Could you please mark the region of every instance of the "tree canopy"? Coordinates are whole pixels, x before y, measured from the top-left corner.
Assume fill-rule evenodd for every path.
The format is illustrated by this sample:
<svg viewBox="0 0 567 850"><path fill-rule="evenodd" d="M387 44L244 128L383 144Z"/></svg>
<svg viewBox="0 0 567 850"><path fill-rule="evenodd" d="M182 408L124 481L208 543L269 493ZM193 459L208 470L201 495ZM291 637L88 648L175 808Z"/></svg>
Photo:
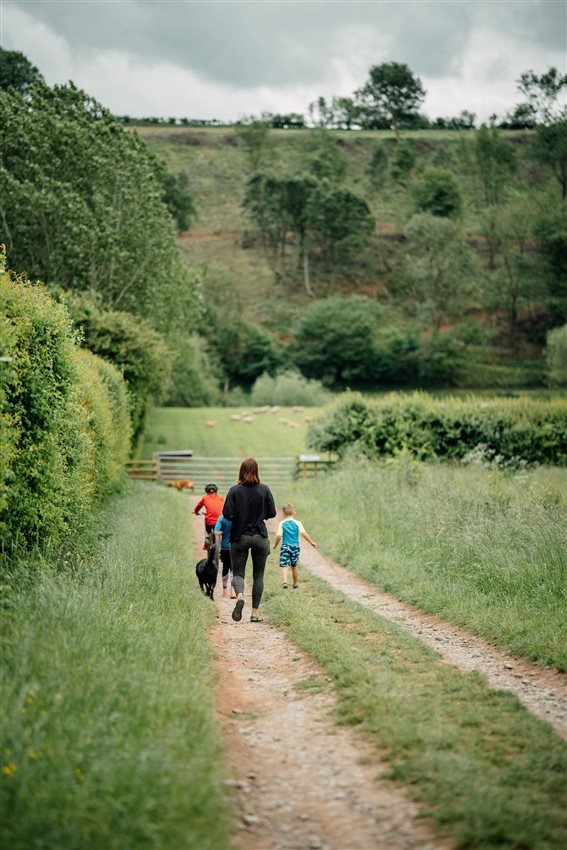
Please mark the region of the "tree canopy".
<svg viewBox="0 0 567 850"><path fill-rule="evenodd" d="M415 76L406 64L395 62L390 62L370 67L368 82L356 92L357 103L365 117L366 126L383 126L384 121L399 134L401 128L410 124L417 118L420 106L425 97L425 91L419 78Z"/></svg>
<svg viewBox="0 0 567 850"><path fill-rule="evenodd" d="M31 87L38 82L43 82L43 77L39 71L27 58L24 54L18 51L9 51L0 47L0 89L5 90L12 88L16 91L24 95L28 94Z"/></svg>
<svg viewBox="0 0 567 850"><path fill-rule="evenodd" d="M180 324L189 327L199 311L195 280L182 260L176 245L174 223L164 203L164 168L137 134L126 131L109 112L88 95L71 84L52 88L37 83L25 98L14 90L0 91L0 125L3 129L0 145L0 241L6 243L9 263L16 270L73 291L93 290L107 306L148 317L158 329Z"/></svg>

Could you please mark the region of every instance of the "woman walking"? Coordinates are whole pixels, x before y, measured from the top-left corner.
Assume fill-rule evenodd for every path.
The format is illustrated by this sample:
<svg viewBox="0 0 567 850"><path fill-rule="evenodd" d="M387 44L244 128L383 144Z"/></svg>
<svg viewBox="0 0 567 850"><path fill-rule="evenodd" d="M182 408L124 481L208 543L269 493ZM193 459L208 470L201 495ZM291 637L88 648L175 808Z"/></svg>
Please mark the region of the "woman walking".
<svg viewBox="0 0 567 850"><path fill-rule="evenodd" d="M249 622L260 622L264 619L258 615L258 610L263 592L263 579L266 561L270 551L270 547L265 520L276 516L276 510L272 494L267 485L260 483L258 464L254 457L246 457L241 464L237 484L231 487L226 497L223 508L223 516L232 523L230 535L233 576L232 583L237 599L232 615L233 620L239 622L242 618L242 610L244 606L244 582L245 570L249 552L251 553L253 569L252 602L252 613Z"/></svg>

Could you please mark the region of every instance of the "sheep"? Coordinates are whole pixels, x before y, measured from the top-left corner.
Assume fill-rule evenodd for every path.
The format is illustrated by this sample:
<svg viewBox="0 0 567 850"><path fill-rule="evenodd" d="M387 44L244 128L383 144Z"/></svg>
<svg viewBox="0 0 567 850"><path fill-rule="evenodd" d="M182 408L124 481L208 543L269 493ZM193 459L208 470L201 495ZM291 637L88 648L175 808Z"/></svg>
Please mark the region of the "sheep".
<svg viewBox="0 0 567 850"><path fill-rule="evenodd" d="M216 421L214 420L207 420L205 424L206 424L206 427L212 428L216 426Z"/></svg>
<svg viewBox="0 0 567 850"><path fill-rule="evenodd" d="M237 414L235 414L230 416L230 421L238 422L241 421L241 416Z"/></svg>

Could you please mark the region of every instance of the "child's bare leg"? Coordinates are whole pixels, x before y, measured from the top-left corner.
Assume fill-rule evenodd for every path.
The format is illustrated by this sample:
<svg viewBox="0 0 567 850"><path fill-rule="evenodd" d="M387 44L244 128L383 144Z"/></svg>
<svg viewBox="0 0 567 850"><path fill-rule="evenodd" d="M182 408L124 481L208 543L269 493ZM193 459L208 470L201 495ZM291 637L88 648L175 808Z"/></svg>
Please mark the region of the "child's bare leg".
<svg viewBox="0 0 567 850"><path fill-rule="evenodd" d="M281 570L282 578L282 582L283 584L287 584L288 576L288 568L286 567L282 567Z"/></svg>
<svg viewBox="0 0 567 850"><path fill-rule="evenodd" d="M293 567L292 565L291 572L292 570L293 585L297 585L299 581L299 576L298 567Z"/></svg>

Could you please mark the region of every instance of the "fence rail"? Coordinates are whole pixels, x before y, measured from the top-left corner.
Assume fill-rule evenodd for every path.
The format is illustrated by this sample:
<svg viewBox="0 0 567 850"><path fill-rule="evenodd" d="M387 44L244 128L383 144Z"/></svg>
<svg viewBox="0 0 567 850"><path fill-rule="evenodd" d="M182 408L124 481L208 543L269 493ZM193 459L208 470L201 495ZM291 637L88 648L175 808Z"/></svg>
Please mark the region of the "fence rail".
<svg viewBox="0 0 567 850"><path fill-rule="evenodd" d="M215 482L221 491L225 491L237 480L241 457L197 457L187 450L178 452L157 453L151 460L132 460L127 462L127 474L132 478L166 483L187 479L192 481L197 491L201 490L209 482ZM296 478L305 479L316 475L330 467L335 461L312 457L307 458L287 457L258 457L262 481L270 486L275 486L287 483Z"/></svg>

